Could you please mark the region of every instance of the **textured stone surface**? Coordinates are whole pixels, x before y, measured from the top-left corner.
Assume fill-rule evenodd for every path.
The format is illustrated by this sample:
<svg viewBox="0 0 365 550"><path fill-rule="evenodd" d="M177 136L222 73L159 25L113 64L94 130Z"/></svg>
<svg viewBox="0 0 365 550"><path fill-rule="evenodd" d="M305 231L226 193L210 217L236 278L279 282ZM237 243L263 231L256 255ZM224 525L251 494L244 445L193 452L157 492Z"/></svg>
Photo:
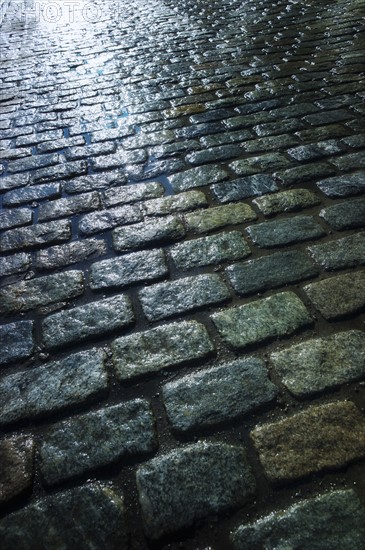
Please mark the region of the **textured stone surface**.
<svg viewBox="0 0 365 550"><path fill-rule="evenodd" d="M0 251L9 251L39 247L49 244L55 244L65 242L71 238L71 226L69 221L57 221L55 222L49 222L28 227L20 228L9 230L3 234L0 244Z"/></svg>
<svg viewBox="0 0 365 550"><path fill-rule="evenodd" d="M267 193L271 193L278 190L277 186L273 177L265 174L255 174L255 175L244 177L226 182L216 184L212 186L213 193L221 203L225 203L245 199L249 197L260 195Z"/></svg>
<svg viewBox="0 0 365 550"><path fill-rule="evenodd" d="M34 350L33 329L34 321L21 321L0 326L0 346L1 350L0 359L0 365L1 365L25 359L31 356Z"/></svg>
<svg viewBox="0 0 365 550"><path fill-rule="evenodd" d="M33 185L29 187L25 187L9 191L4 195L3 202L5 206L12 206L24 204L29 203L40 200L49 199L55 198L60 196L60 184L54 183L50 184Z"/></svg>
<svg viewBox="0 0 365 550"><path fill-rule="evenodd" d="M179 449L151 461L138 469L137 474L137 484L142 512L146 533L149 538L156 539L162 535L190 525L201 518L241 506L253 497L255 489L255 482L246 458L244 448L216 443L199 443L183 449Z"/></svg>
<svg viewBox="0 0 365 550"><path fill-rule="evenodd" d="M268 154L252 157L242 160L235 161L229 165L238 175L246 175L257 174L263 172L271 172L278 169L285 168L291 165L291 163L282 153L268 153Z"/></svg>
<svg viewBox="0 0 365 550"><path fill-rule="evenodd" d="M306 396L328 388L332 388L348 382L360 379L365 376L365 332L352 330L339 333L323 338L311 339L282 351L272 353L270 359L275 369L281 378L283 383L295 396Z"/></svg>
<svg viewBox="0 0 365 550"><path fill-rule="evenodd" d="M81 341L106 334L130 325L134 320L134 316L130 300L126 297L122 295L98 301L51 315L43 320L42 325L43 342L48 349L56 348L64 345Z"/></svg>
<svg viewBox="0 0 365 550"><path fill-rule="evenodd" d="M296 216L286 219L268 221L255 225L249 226L247 230L249 235L253 241L255 245L264 248L270 248L318 238L326 234L321 226L315 222L314 218L307 216Z"/></svg>
<svg viewBox="0 0 365 550"><path fill-rule="evenodd" d="M68 198L63 198L40 205L38 216L39 221L43 221L61 218L80 213L98 209L100 205L100 200L98 192L92 192L90 193L85 193L76 197Z"/></svg>
<svg viewBox="0 0 365 550"><path fill-rule="evenodd" d="M41 464L41 473L47 484L54 484L64 480L116 461L127 455L143 454L155 450L157 444L154 431L153 416L147 401L138 399L129 402L116 405L85 414L57 424L46 433L40 450Z"/></svg>
<svg viewBox="0 0 365 550"><path fill-rule="evenodd" d="M365 225L365 199L358 199L356 200L350 200L337 204L332 205L320 211L320 215L334 230L341 230L353 228L362 227Z"/></svg>
<svg viewBox="0 0 365 550"><path fill-rule="evenodd" d="M62 360L5 377L0 382L0 396L2 404L2 409L0 413L0 424L6 424L19 420L31 418L47 413L53 413L73 405L77 405L95 399L101 394L105 392L108 386L107 374L104 368L104 352L95 349L88 351L80 352L69 356Z"/></svg>
<svg viewBox="0 0 365 550"><path fill-rule="evenodd" d="M194 188L212 184L225 179L228 177L228 173L217 165L210 165L194 168L193 168L169 177L169 181L172 187L175 192L182 192L192 188Z"/></svg>
<svg viewBox="0 0 365 550"><path fill-rule="evenodd" d="M235 290L241 295L247 295L292 283L318 275L319 269L314 266L308 255L300 251L293 250L289 251L279 252L253 260L249 260L245 262L236 264L227 268L227 272L231 283Z"/></svg>
<svg viewBox="0 0 365 550"><path fill-rule="evenodd" d="M149 321L153 321L170 317L179 313L187 312L202 307L220 303L226 300L230 297L230 292L218 275L212 274L200 275L176 280L176 281L160 283L146 288L139 292L139 298L142 304L143 311Z"/></svg>
<svg viewBox="0 0 365 550"><path fill-rule="evenodd" d="M121 380L126 380L141 375L155 372L167 367L171 367L186 362L203 358L210 354L214 348L212 343L204 326L196 321L186 321L188 322L175 323L116 339L112 345L113 361L117 376Z"/></svg>
<svg viewBox="0 0 365 550"><path fill-rule="evenodd" d="M178 240L185 236L185 230L183 225L179 218L175 216L170 216L160 219L148 219L143 222L125 227L116 228L113 232L113 245L115 250L120 251L126 251L145 247L154 243L161 243Z"/></svg>
<svg viewBox="0 0 365 550"><path fill-rule="evenodd" d="M341 176L329 178L317 182L317 185L322 192L327 196L333 198L364 194L365 190L365 171L361 171L353 174L349 174Z"/></svg>
<svg viewBox="0 0 365 550"><path fill-rule="evenodd" d="M328 469L338 469L355 460L363 459L365 455L365 420L353 403L340 401L317 406L312 406L304 411L283 420L258 426L250 433L266 474L271 482L280 482L297 479L310 474Z"/></svg>
<svg viewBox="0 0 365 550"><path fill-rule="evenodd" d="M0 441L0 460L1 464L0 481L0 503L3 503L17 496L27 490L31 488L33 475L33 469L35 445L33 439L22 436L14 436Z"/></svg>
<svg viewBox="0 0 365 550"><path fill-rule="evenodd" d="M37 252L35 261L37 269L44 270L49 270L77 263L95 256L99 256L106 252L107 248L106 244L103 240L93 239L85 239L81 241L74 241L61 245L57 245Z"/></svg>
<svg viewBox="0 0 365 550"><path fill-rule="evenodd" d="M0 275L1 277L18 273L22 273L26 271L30 268L31 262L31 258L30 254L22 253L14 254L10 256L4 257L0 257Z"/></svg>
<svg viewBox="0 0 365 550"><path fill-rule="evenodd" d="M30 310L38 307L73 298L82 294L84 290L84 280L82 271L68 271L68 272L47 276L6 286L0 289L0 312L8 314Z"/></svg>
<svg viewBox="0 0 365 550"><path fill-rule="evenodd" d="M240 550L252 548L310 548L314 550L329 550L340 549L351 550L357 548L363 548L365 537L365 510L354 490L339 490L323 494L316 497L298 502L284 510L277 511L250 524L244 524L235 529L231 535L231 540L234 550Z"/></svg>
<svg viewBox="0 0 365 550"><path fill-rule="evenodd" d="M319 198L311 191L306 189L295 189L293 190L289 190L267 195L257 198L253 201L258 207L264 215L269 216L284 212L291 212L313 206L320 202Z"/></svg>
<svg viewBox="0 0 365 550"><path fill-rule="evenodd" d="M139 207L127 205L114 208L90 213L83 216L79 224L79 229L82 234L90 235L113 228L120 225L124 225L140 221L142 217Z"/></svg>
<svg viewBox="0 0 365 550"><path fill-rule="evenodd" d="M249 205L240 203L238 204L230 204L198 211L190 214L185 215L185 220L188 228L195 233L203 233L231 225L235 225L255 220L257 216Z"/></svg>
<svg viewBox="0 0 365 550"><path fill-rule="evenodd" d="M133 283L155 279L161 277L167 273L167 269L164 254L162 250L151 250L153 251L137 252L133 253L117 258L102 261L92 264L91 269L90 288L97 289L111 287L123 287Z"/></svg>
<svg viewBox="0 0 365 550"><path fill-rule="evenodd" d="M167 384L163 388L164 402L171 425L175 430L184 432L191 429L212 426L241 416L273 400L277 393L277 388L269 381L267 371L262 361L255 358L249 358L238 360L188 375Z"/></svg>
<svg viewBox="0 0 365 550"><path fill-rule="evenodd" d="M188 191L176 196L169 196L150 200L143 203L143 208L146 214L152 216L167 215L179 212L183 212L196 209L197 208L207 206L207 200L204 194L200 191Z"/></svg>
<svg viewBox="0 0 365 550"><path fill-rule="evenodd" d="M103 201L106 207L110 207L119 204L125 204L160 197L164 195L164 188L159 182L150 182L134 185L129 185L110 189L104 192L103 197Z"/></svg>
<svg viewBox="0 0 365 550"><path fill-rule="evenodd" d="M283 292L245 305L215 313L211 317L223 340L235 349L240 349L256 343L260 343L272 339L290 335L297 330L312 324L312 319L301 300L292 292Z"/></svg>
<svg viewBox="0 0 365 550"><path fill-rule="evenodd" d="M4 547L28 550L36 548L71 548L75 547L91 550L95 548L107 548L111 550L125 550L129 549L128 536L123 498L119 491L111 486L98 483L90 483L84 486L59 493L34 502L22 510L11 514L0 521L0 536Z"/></svg>
<svg viewBox="0 0 365 550"><path fill-rule="evenodd" d="M24 225L28 225L32 222L33 214L31 210L27 208L17 208L19 209L3 210L0 214L0 230L8 229Z"/></svg>
<svg viewBox="0 0 365 550"><path fill-rule="evenodd" d="M355 272L347 274L335 276L330 278L324 279L318 282L307 285L304 289L310 299L316 307L326 319L336 319L351 314L359 312L365 304L365 272Z"/></svg>
<svg viewBox="0 0 365 550"><path fill-rule="evenodd" d="M338 270L336 269L355 267L365 264L365 235L362 233L358 233L353 235L325 243L308 247L308 251L316 262L326 270Z"/></svg>

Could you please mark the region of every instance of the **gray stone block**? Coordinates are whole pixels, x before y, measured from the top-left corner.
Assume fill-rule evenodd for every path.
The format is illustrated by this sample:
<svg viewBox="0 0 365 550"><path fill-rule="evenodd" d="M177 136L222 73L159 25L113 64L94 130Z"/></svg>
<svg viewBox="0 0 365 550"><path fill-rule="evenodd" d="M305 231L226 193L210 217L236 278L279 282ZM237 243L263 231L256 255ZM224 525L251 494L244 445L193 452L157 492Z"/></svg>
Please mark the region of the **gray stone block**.
<svg viewBox="0 0 365 550"><path fill-rule="evenodd" d="M316 205L320 203L319 199L312 191L305 189L294 189L267 195L254 199L253 201L265 216L269 216L284 212L290 212L302 209Z"/></svg>
<svg viewBox="0 0 365 550"><path fill-rule="evenodd" d="M182 238L185 234L185 230L183 225L179 218L175 216L170 216L160 219L148 219L140 223L124 227L116 228L113 232L113 246L116 251L126 251L145 247L153 243L171 242Z"/></svg>
<svg viewBox="0 0 365 550"><path fill-rule="evenodd" d="M325 232L319 224L315 222L314 218L309 216L296 216L291 218L269 221L247 227L247 232L255 244L261 248L270 248L284 245L295 244L293 243L319 238L325 235Z"/></svg>
<svg viewBox="0 0 365 550"><path fill-rule="evenodd" d="M196 233L200 234L231 225L236 225L255 220L257 217L252 208L246 204L239 203L237 204L230 204L222 206L210 208L185 215L185 219L188 229Z"/></svg>
<svg viewBox="0 0 365 550"><path fill-rule="evenodd" d="M150 216L154 216L167 215L179 212L183 212L196 209L197 208L209 205L203 192L193 190L195 191L188 191L175 196L169 196L150 200L143 203L143 208L146 214Z"/></svg>
<svg viewBox="0 0 365 550"><path fill-rule="evenodd" d="M358 171L360 172L325 179L318 182L317 183L318 188L327 196L333 198L350 196L363 194L365 191L365 171Z"/></svg>
<svg viewBox="0 0 365 550"><path fill-rule="evenodd" d="M365 264L365 234L360 232L360 233L352 235L336 240L316 245L309 246L308 250L315 261L318 264L328 271L344 268L356 267Z"/></svg>
<svg viewBox="0 0 365 550"><path fill-rule="evenodd" d="M139 207L134 205L127 205L105 210L98 211L89 213L84 216L79 223L79 229L82 234L88 235L93 234L113 228L120 225L125 225L141 221L142 215Z"/></svg>
<svg viewBox="0 0 365 550"><path fill-rule="evenodd" d="M343 230L365 226L365 199L356 199L354 200L348 200L344 202L330 206L321 210L320 215L334 230Z"/></svg>
<svg viewBox="0 0 365 550"><path fill-rule="evenodd" d="M212 186L212 190L219 202L224 203L245 199L253 196L262 195L266 193L271 193L278 190L278 188L273 177L265 174L256 174L254 175L248 176L226 182L216 184Z"/></svg>
<svg viewBox="0 0 365 550"><path fill-rule="evenodd" d="M69 221L65 220L66 221L53 221L28 227L12 229L5 232L2 236L0 244L0 248L1 252L40 247L46 245L61 243L67 241L71 238L71 225Z"/></svg>
<svg viewBox="0 0 365 550"><path fill-rule="evenodd" d="M182 192L187 190L193 188L209 185L225 179L228 177L228 173L218 165L208 165L187 170L169 177L169 181L172 187L175 192Z"/></svg>
<svg viewBox="0 0 365 550"><path fill-rule="evenodd" d="M34 321L21 321L0 326L0 346L1 350L0 357L0 365L2 365L28 358L32 355L34 349L33 330Z"/></svg>
<svg viewBox="0 0 365 550"><path fill-rule="evenodd" d="M0 503L4 503L31 488L33 479L34 467L34 460L35 444L33 438L22 436L13 436L0 441L0 461L1 465L0 478Z"/></svg>

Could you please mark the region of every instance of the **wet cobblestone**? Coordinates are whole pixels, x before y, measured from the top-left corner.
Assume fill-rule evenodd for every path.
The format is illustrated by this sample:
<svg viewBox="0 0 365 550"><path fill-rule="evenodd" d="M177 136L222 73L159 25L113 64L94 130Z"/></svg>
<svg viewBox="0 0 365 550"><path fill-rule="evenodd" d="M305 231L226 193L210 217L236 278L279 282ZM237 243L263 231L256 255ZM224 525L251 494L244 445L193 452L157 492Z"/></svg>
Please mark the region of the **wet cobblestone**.
<svg viewBox="0 0 365 550"><path fill-rule="evenodd" d="M0 207L0 310L1 314L0 437L0 546L7 549L100 548L134 550L232 550L268 546L363 549L365 380L364 343L364 100L364 0L313 1L219 0L128 2L82 0L74 5L16 0L0 0Z"/></svg>

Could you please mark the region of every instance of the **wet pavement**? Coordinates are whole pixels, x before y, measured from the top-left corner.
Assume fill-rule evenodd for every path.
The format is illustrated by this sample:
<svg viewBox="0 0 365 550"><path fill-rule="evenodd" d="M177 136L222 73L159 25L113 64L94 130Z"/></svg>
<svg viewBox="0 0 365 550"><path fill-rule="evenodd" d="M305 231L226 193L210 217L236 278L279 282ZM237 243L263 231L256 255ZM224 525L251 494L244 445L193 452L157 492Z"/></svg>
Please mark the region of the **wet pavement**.
<svg viewBox="0 0 365 550"><path fill-rule="evenodd" d="M365 549L365 237L365 135L364 131L365 5L364 1L310 2L225 1L78 2L12 2L1 3L0 187L1 197L0 288L1 336L0 419L0 549L43 549L237 550L258 548Z"/></svg>

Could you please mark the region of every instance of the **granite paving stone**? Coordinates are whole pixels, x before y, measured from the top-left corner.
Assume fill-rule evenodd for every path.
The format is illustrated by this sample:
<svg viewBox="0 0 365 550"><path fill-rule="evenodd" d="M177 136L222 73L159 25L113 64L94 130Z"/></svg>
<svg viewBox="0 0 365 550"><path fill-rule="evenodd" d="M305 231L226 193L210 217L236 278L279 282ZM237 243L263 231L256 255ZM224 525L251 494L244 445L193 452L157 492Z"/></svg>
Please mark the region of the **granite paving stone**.
<svg viewBox="0 0 365 550"><path fill-rule="evenodd" d="M30 175L26 173L21 174L14 174L3 177L0 180L0 191L10 191L10 190L26 186L30 181Z"/></svg>
<svg viewBox="0 0 365 550"><path fill-rule="evenodd" d="M186 270L205 266L218 264L224 262L238 260L246 257L251 254L250 248L240 232L235 231L225 232L219 234L186 241L173 246L170 250L171 256L175 264L178 269Z"/></svg>
<svg viewBox="0 0 365 550"><path fill-rule="evenodd" d="M261 248L271 248L295 243L313 239L317 239L325 235L325 232L319 224L310 216L299 216L291 217L291 218L268 221L259 224L248 226L247 231L253 242L257 246Z"/></svg>
<svg viewBox="0 0 365 550"><path fill-rule="evenodd" d="M253 523L241 525L232 532L231 539L234 550L243 550L253 548L310 548L314 550L350 550L363 547L365 538L365 508L352 488L347 490L334 490L309 499L302 500L283 510L277 510L270 514L260 518Z"/></svg>
<svg viewBox="0 0 365 550"><path fill-rule="evenodd" d="M132 283L147 281L163 277L168 271L165 260L164 252L161 250L146 251L136 252L119 257L94 263L91 267L90 280L90 288L97 289L113 287L124 287Z"/></svg>
<svg viewBox="0 0 365 550"><path fill-rule="evenodd" d="M206 197L201 191L197 191L188 191L176 196L170 196L148 200L143 203L143 209L147 216L157 216L173 214L174 213L187 211L206 206L208 205Z"/></svg>
<svg viewBox="0 0 365 550"><path fill-rule="evenodd" d="M8 166L8 172L13 173L36 169L36 168L52 166L59 162L59 154L48 154L50 155L33 156L29 158L21 159L10 162Z"/></svg>
<svg viewBox="0 0 365 550"><path fill-rule="evenodd" d="M282 420L258 426L250 433L266 475L272 483L298 479L308 475L330 469L338 469L355 460L363 459L365 455L365 420L353 402L347 401L338 401L321 405L313 405L303 411Z"/></svg>
<svg viewBox="0 0 365 550"><path fill-rule="evenodd" d="M65 163L59 164L56 166L50 166L45 168L41 168L33 171L31 176L31 180L33 184L40 183L44 183L52 181L58 181L78 176L81 176L86 174L88 170L88 166L87 161L84 160L80 161L73 161Z"/></svg>
<svg viewBox="0 0 365 550"><path fill-rule="evenodd" d="M271 193L278 190L278 188L273 177L265 174L257 174L233 180L226 182L215 184L212 187L213 194L216 196L219 202L224 203L245 199L254 196L261 195L267 193Z"/></svg>
<svg viewBox="0 0 365 550"><path fill-rule="evenodd" d="M129 226L117 228L113 231L113 246L116 251L125 251L148 247L150 244L159 243L171 242L182 239L185 235L185 229L180 219L176 216L170 216L160 219L149 219L138 224L133 224Z"/></svg>
<svg viewBox="0 0 365 550"><path fill-rule="evenodd" d="M244 150L249 153L266 153L267 151L282 150L292 147L298 144L298 140L295 136L288 134L282 134L278 135L259 138L245 142L243 146Z"/></svg>
<svg viewBox="0 0 365 550"><path fill-rule="evenodd" d="M311 339L284 350L272 353L270 359L276 371L282 379L282 383L296 396L304 397L328 388L333 388L347 382L351 382L365 377L365 332L351 330L334 334L328 337Z"/></svg>
<svg viewBox="0 0 365 550"><path fill-rule="evenodd" d="M350 314L355 314L361 311L365 304L365 271L361 271L335 276L305 286L304 290L314 305L320 312L324 318L330 320L337 319Z"/></svg>
<svg viewBox="0 0 365 550"><path fill-rule="evenodd" d="M34 325L33 321L27 320L29 321L23 321L15 322L0 326L0 344L1 348L0 361L0 365L8 364L8 363L20 361L31 356L34 350L35 345L34 344L33 333Z"/></svg>
<svg viewBox="0 0 365 550"><path fill-rule="evenodd" d="M142 183L135 185L128 185L120 187L116 187L106 190L103 194L103 204L108 208L115 205L131 203L149 199L162 197L164 194L164 188L160 182L149 182L147 183Z"/></svg>
<svg viewBox="0 0 365 550"><path fill-rule="evenodd" d="M122 337L115 340L112 345L114 367L119 380L122 381L146 374L157 372L162 369L182 364L182 363L207 357L214 349L213 345L204 326L196 321L185 321L180 323L174 323L132 335Z"/></svg>
<svg viewBox="0 0 365 550"><path fill-rule="evenodd" d="M337 140L328 140L320 142L311 144L303 145L290 149L287 151L290 156L299 161L306 161L319 159L339 153L344 151Z"/></svg>
<svg viewBox="0 0 365 550"><path fill-rule="evenodd" d="M100 206L100 200L99 195L96 191L91 193L85 193L76 197L68 198L63 198L40 205L38 212L38 220L43 221L52 220L98 209Z"/></svg>
<svg viewBox="0 0 365 550"><path fill-rule="evenodd" d="M320 204L320 200L317 195L311 191L306 189L293 189L263 196L254 199L253 202L266 217L285 212L291 212Z"/></svg>
<svg viewBox="0 0 365 550"><path fill-rule="evenodd" d="M84 279L82 271L69 271L66 272L42 277L5 286L0 289L0 312L6 314L28 311L46 305L71 299L81 295L84 291Z"/></svg>
<svg viewBox="0 0 365 550"><path fill-rule="evenodd" d="M365 171L360 171L353 174L349 174L325 179L318 182L317 183L318 188L327 196L333 198L351 196L363 194L365 191Z"/></svg>
<svg viewBox="0 0 365 550"><path fill-rule="evenodd" d="M57 493L35 501L24 508L9 515L0 521L0 534L2 542L7 548L20 548L27 550L34 548L70 548L74 547L90 550L96 548L107 548L111 550L129 550L129 535L125 517L125 509L123 497L119 489L115 488L109 484L94 482L70 490Z"/></svg>
<svg viewBox="0 0 365 550"><path fill-rule="evenodd" d="M237 293L243 296L248 295L293 283L309 278L315 277L319 273L319 269L314 264L306 253L296 250L277 252L277 253L230 266L226 269L230 282Z"/></svg>
<svg viewBox="0 0 365 550"><path fill-rule="evenodd" d="M170 317L179 313L183 313L203 307L224 302L230 298L230 292L219 276L215 274L208 274L204 275L199 275L169 282L164 282L142 289L138 294L145 315L149 321L154 321Z"/></svg>
<svg viewBox="0 0 365 550"><path fill-rule="evenodd" d="M25 371L3 377L0 382L0 392L2 407L0 414L0 424L4 425L20 420L24 420L59 411L72 406L94 401L107 391L108 385L108 380L104 365L104 352L98 349L75 353L59 361Z"/></svg>
<svg viewBox="0 0 365 550"><path fill-rule="evenodd" d="M175 174L169 177L169 182L175 192L182 192L192 188L200 187L208 185L227 179L228 175L227 171L223 169L218 165L207 165L183 171L183 172Z"/></svg>
<svg viewBox="0 0 365 550"><path fill-rule="evenodd" d="M115 227L121 225L125 225L141 221L142 215L140 208L135 205L127 205L109 209L92 212L83 216L79 223L79 230L82 234L87 235L95 234Z"/></svg>
<svg viewBox="0 0 365 550"><path fill-rule="evenodd" d="M71 236L71 223L67 220L62 221L54 221L36 225L29 227L11 229L3 233L0 243L0 249L2 252L41 247L44 245L61 243L70 240Z"/></svg>
<svg viewBox="0 0 365 550"><path fill-rule="evenodd" d="M0 257L0 277L11 275L19 273L23 273L29 269L31 264L31 258L30 254L22 253L14 254L10 256L5 257L5 256Z"/></svg>
<svg viewBox="0 0 365 550"><path fill-rule="evenodd" d="M223 340L235 349L241 349L251 345L291 335L298 330L309 326L314 322L301 300L292 292L282 292L266 298L237 307L214 313L211 318Z"/></svg>
<svg viewBox="0 0 365 550"><path fill-rule="evenodd" d="M269 381L267 370L261 360L252 357L239 359L235 361L193 373L163 385L163 397L169 420L174 430L181 432L212 426L244 415L274 400L278 392L277 388Z"/></svg>
<svg viewBox="0 0 365 550"><path fill-rule="evenodd" d="M222 228L231 225L236 225L255 220L257 215L249 205L242 203L235 204L230 204L197 211L184 216L187 228L193 232L199 234Z"/></svg>
<svg viewBox="0 0 365 550"><path fill-rule="evenodd" d="M35 262L36 267L41 270L50 270L80 262L84 260L104 254L106 252L107 248L105 241L91 238L80 241L75 241L62 245L57 245L37 252Z"/></svg>
<svg viewBox="0 0 365 550"><path fill-rule="evenodd" d="M26 208L17 208L15 209L7 210L3 210L0 214L0 230L10 229L18 226L27 225L31 223L33 218L33 213L30 209Z"/></svg>
<svg viewBox="0 0 365 550"><path fill-rule="evenodd" d="M257 174L263 172L267 172L271 173L275 170L285 168L293 164L281 153L268 153L263 155L251 157L241 160L234 161L230 164L230 168L239 175L248 175Z"/></svg>
<svg viewBox="0 0 365 550"><path fill-rule="evenodd" d="M349 154L337 157L331 159L331 163L335 165L338 169L344 171L348 171L356 169L361 169L365 168L365 158L363 150L358 152Z"/></svg>
<svg viewBox="0 0 365 550"><path fill-rule="evenodd" d="M365 199L356 199L354 200L349 200L329 206L321 210L320 215L332 228L339 231L352 228L363 227L365 224Z"/></svg>
<svg viewBox="0 0 365 550"><path fill-rule="evenodd" d="M191 164L196 165L200 165L209 162L220 160L227 160L239 156L242 152L241 146L234 144L228 144L226 145L222 145L217 147L207 148L201 151L192 152L186 156L186 160Z"/></svg>
<svg viewBox="0 0 365 550"><path fill-rule="evenodd" d="M319 113L311 114L303 118L308 123L312 125L319 126L325 124L330 124L348 120L352 119L353 115L345 109L334 109L336 110L327 111Z"/></svg>
<svg viewBox="0 0 365 550"><path fill-rule="evenodd" d="M75 177L68 180L61 181L61 185L66 192L70 194L74 194L83 193L96 190L103 190L116 185L123 185L126 181L126 177L118 171L111 171L111 172L92 174L85 176Z"/></svg>
<svg viewBox="0 0 365 550"><path fill-rule="evenodd" d="M98 301L51 315L45 318L42 323L42 327L43 341L47 349L51 349L63 346L67 344L74 343L106 334L128 326L134 322L134 315L130 299L122 295Z"/></svg>
<svg viewBox="0 0 365 550"><path fill-rule="evenodd" d="M136 399L135 400L105 408L70 419L55 425L45 434L40 450L40 464L41 474L48 486L52 485L102 466L115 462L126 456L148 453L156 450L157 444L154 428L154 419L148 401Z"/></svg>
<svg viewBox="0 0 365 550"><path fill-rule="evenodd" d="M3 198L3 204L6 206L13 206L20 205L46 199L52 199L60 197L61 191L60 183L52 183L46 184L34 185L8 191Z"/></svg>
<svg viewBox="0 0 365 550"><path fill-rule="evenodd" d="M10 437L0 440L0 459L2 467L0 474L0 503L4 503L21 494L25 491L31 488L32 484L34 469L34 463L35 441L30 437L26 437L21 435Z"/></svg>
<svg viewBox="0 0 365 550"><path fill-rule="evenodd" d="M201 137L200 140L201 144L206 147L213 147L221 145L228 143L243 142L249 139L253 139L253 133L246 129L245 130L229 131L219 134Z"/></svg>
<svg viewBox="0 0 365 550"><path fill-rule="evenodd" d="M360 232L343 238L316 245L312 245L308 247L308 251L318 265L329 271L345 268L356 267L365 264L365 235Z"/></svg>
<svg viewBox="0 0 365 550"><path fill-rule="evenodd" d="M246 457L244 448L227 444L201 442L182 449L178 449L154 459L137 469L137 485L144 524L147 536L152 539L157 539L163 535L191 525L197 521L210 515L224 512L241 506L253 498L256 484Z"/></svg>
<svg viewBox="0 0 365 550"><path fill-rule="evenodd" d="M291 186L295 184L300 184L304 182L315 180L322 177L331 176L335 174L335 169L330 165L323 162L319 163L305 164L282 171L275 173L275 176L281 180L283 186Z"/></svg>

